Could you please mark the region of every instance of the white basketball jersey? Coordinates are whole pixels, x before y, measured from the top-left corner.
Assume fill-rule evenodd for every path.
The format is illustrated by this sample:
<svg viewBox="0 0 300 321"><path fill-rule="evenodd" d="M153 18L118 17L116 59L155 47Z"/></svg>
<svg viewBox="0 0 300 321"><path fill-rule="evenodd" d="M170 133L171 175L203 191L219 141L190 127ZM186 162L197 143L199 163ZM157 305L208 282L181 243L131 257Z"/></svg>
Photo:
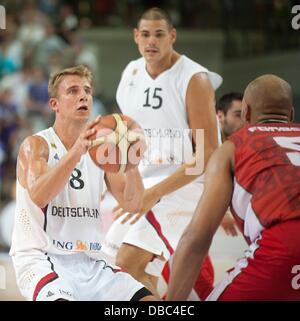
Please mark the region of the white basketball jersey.
<svg viewBox="0 0 300 321"><path fill-rule="evenodd" d="M85 153L77 164L68 182L60 193L43 209L36 206L32 201L27 190L22 187L17 180L17 201L12 245L10 253L12 255L19 251L40 250L51 253L66 254L70 254L79 251L91 253L100 251L103 237L102 232L102 228L100 204L100 199L102 191L104 178L104 172L95 165L90 157L89 153ZM67 151L52 127L35 134L47 140L49 151L48 167L54 167L67 152Z"/></svg>
<svg viewBox="0 0 300 321"><path fill-rule="evenodd" d="M122 112L136 120L143 128L146 135L148 148L144 158L141 162L140 168L143 178L148 178L152 177L154 183L171 174L183 163L187 163L191 162L193 151L191 130L189 129L188 118L186 108L186 94L189 82L194 74L202 72L207 73L214 89L218 88L222 82L222 78L217 74L209 71L204 67L183 55L182 55L172 67L162 73L155 79L151 78L146 69L146 63L143 57L128 64L123 73L117 91L117 102ZM159 177L159 179L155 181L155 177ZM201 101L198 106L201 107Z"/></svg>

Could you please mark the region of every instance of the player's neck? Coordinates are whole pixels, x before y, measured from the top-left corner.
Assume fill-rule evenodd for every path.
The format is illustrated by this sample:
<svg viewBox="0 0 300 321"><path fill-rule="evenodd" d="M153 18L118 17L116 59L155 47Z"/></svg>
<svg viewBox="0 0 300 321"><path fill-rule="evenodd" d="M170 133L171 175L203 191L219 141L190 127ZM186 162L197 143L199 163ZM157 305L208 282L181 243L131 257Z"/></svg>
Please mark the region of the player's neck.
<svg viewBox="0 0 300 321"><path fill-rule="evenodd" d="M55 132L67 150L68 150L73 146L83 129L84 129L85 123L75 123L71 122L66 125L67 124L62 124L57 120L56 120L53 126L53 128Z"/></svg>
<svg viewBox="0 0 300 321"><path fill-rule="evenodd" d="M257 120L257 124L270 123L287 123L290 121L286 118L277 118L273 117L275 118L270 118L262 119L258 121Z"/></svg>
<svg viewBox="0 0 300 321"><path fill-rule="evenodd" d="M146 66L147 71L149 74L153 79L157 78L160 74L169 69L175 64L180 57L180 56L181 55L174 51L172 51L172 53L164 59L157 62L151 63L147 63Z"/></svg>

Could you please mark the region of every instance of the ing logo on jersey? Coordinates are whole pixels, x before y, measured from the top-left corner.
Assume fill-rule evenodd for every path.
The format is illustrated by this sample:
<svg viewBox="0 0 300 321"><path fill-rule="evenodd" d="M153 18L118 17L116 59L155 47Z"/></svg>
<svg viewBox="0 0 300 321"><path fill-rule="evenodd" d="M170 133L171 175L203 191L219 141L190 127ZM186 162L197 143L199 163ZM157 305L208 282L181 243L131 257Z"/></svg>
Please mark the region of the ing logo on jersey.
<svg viewBox="0 0 300 321"><path fill-rule="evenodd" d="M78 251L87 251L88 249L88 248L85 242L78 240L76 242L76 246L75 250Z"/></svg>
<svg viewBox="0 0 300 321"><path fill-rule="evenodd" d="M57 147L55 143L51 143L51 147L55 149L57 149Z"/></svg>
<svg viewBox="0 0 300 321"><path fill-rule="evenodd" d="M137 74L138 73L138 69L134 69L132 73L133 76Z"/></svg>

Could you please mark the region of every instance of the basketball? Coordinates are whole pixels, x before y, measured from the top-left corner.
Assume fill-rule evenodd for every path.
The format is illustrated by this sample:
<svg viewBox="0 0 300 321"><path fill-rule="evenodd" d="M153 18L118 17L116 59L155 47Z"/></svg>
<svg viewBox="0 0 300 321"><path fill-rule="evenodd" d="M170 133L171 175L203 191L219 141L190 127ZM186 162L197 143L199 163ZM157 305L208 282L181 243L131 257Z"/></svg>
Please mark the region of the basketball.
<svg viewBox="0 0 300 321"><path fill-rule="evenodd" d="M97 129L93 138L92 136L92 145L88 152L95 164L105 171L115 173L120 172L124 172L137 166L142 158L146 149L145 139L143 130L137 122L128 116L121 114L112 114L101 117L98 123L93 128Z"/></svg>

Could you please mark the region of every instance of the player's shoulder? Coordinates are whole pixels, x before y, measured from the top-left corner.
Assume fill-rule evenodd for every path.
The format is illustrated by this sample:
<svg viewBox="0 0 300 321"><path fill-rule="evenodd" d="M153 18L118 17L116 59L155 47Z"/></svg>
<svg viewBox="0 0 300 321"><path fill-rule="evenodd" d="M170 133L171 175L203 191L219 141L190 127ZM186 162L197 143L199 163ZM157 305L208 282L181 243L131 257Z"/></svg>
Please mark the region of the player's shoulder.
<svg viewBox="0 0 300 321"><path fill-rule="evenodd" d="M204 66L188 57L182 54L181 59L181 67L180 65L181 70L180 73L186 75L188 79L189 79L196 75L200 80L200 78L204 81L209 81L212 85L215 91L222 83L224 79L218 74L210 70Z"/></svg>
<svg viewBox="0 0 300 321"><path fill-rule="evenodd" d="M181 57L180 61L183 68L192 68L198 70L202 72L208 72L208 69L199 63L195 61L183 54Z"/></svg>
<svg viewBox="0 0 300 321"><path fill-rule="evenodd" d="M39 152L48 152L48 144L45 138L39 135L38 135L34 134L36 135L31 135L26 137L22 142L20 146L20 153L24 152L25 153Z"/></svg>
<svg viewBox="0 0 300 321"><path fill-rule="evenodd" d="M244 144L247 140L251 133L249 130L250 126L248 125L244 125L243 127L238 130L228 137L228 141L232 142L235 146L237 148Z"/></svg>
<svg viewBox="0 0 300 321"><path fill-rule="evenodd" d="M139 69L143 68L145 64L144 58L142 57L139 58L135 60L130 61L125 68L123 72L123 74L131 74L135 72Z"/></svg>

